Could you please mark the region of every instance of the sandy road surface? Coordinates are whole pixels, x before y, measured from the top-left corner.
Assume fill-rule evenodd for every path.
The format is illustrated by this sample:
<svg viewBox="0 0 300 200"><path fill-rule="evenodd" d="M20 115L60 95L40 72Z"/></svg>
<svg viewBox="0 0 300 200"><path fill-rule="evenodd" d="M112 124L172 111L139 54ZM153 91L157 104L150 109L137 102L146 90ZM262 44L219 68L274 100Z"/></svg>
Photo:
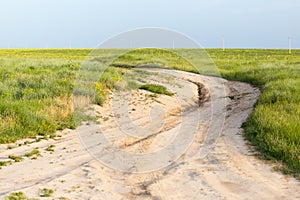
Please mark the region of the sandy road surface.
<svg viewBox="0 0 300 200"><path fill-rule="evenodd" d="M254 157L254 152L250 150L243 139L241 125L251 112L254 104L259 94L258 90L246 84L237 82L231 82L218 78L208 77L182 72L162 70L159 74L173 77L172 79L164 77L161 82L176 93L180 98L161 95L154 97L148 91L138 91L128 96L128 108L124 111L122 102L114 101L113 108L108 104L104 107L96 108L101 124L84 124L75 131L67 130L57 133L62 137L30 144L7 150L7 145L0 145L0 160L7 160L8 155L22 155L37 147L42 154L36 160L25 157L23 161L2 167L0 171L0 198L4 199L6 195L14 191L23 191L29 198L40 198L38 191L43 188L54 189L54 194L50 199L58 199L63 196L72 199L218 199L300 199L300 184L295 180L272 170L272 166ZM105 152L109 152L110 145L99 140L104 136L117 148L113 150L114 156L123 151L135 154L145 154L154 152L163 153L166 146L176 140L178 134L186 134L179 140L188 145L183 152L174 150L169 157L164 154L147 159L140 157L130 166L127 162L132 158L124 157L121 164L112 162ZM152 121L148 111L154 106L160 106L164 111L153 109L154 114ZM137 130L144 134L134 137L130 134ZM199 107L199 86L206 86L201 88L201 106ZM50 145L55 145L53 152L45 149ZM195 130L188 126L198 124ZM154 133L147 136L145 130ZM148 80L156 83L158 78ZM172 159L168 164L164 158ZM140 126L148 129L138 129ZM175 154L181 155L178 159Z"/></svg>

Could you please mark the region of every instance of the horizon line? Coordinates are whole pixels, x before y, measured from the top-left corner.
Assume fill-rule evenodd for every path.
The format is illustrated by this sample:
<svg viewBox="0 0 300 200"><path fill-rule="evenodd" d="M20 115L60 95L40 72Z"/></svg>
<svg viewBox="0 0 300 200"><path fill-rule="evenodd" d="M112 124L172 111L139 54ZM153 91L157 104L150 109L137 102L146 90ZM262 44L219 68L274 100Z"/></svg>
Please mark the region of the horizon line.
<svg viewBox="0 0 300 200"><path fill-rule="evenodd" d="M97 49L97 47L71 47L73 48L65 47L18 47L14 48L10 47L0 47L0 50L7 50L30 49L67 49L73 50L71 49ZM98 48L101 49L130 49L149 48L168 49L218 49L223 50L223 48L221 47L207 47L197 48L179 47L175 48L169 47L138 47L134 48L130 47L127 48L123 47L116 47L108 48L110 47L106 47L104 48ZM289 48L283 48L273 47L275 48L267 47L228 47L224 49L226 50L227 49L235 50L233 49L249 49L256 50L254 49L262 50L266 50L270 49L275 50L289 50ZM292 48L292 50L300 50L300 48Z"/></svg>

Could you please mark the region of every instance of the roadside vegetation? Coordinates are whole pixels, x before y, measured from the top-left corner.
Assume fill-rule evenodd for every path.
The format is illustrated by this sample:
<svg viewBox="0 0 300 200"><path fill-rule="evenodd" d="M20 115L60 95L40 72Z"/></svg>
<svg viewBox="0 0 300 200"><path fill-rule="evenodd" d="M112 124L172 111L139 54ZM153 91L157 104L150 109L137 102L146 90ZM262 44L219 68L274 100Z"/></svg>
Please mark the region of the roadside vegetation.
<svg viewBox="0 0 300 200"><path fill-rule="evenodd" d="M43 188L44 189L40 189L39 192L39 196L42 197L51 197L54 192L54 190L53 189Z"/></svg>
<svg viewBox="0 0 300 200"><path fill-rule="evenodd" d="M290 55L287 50L227 50L225 51L209 49L208 51L214 61L219 68L223 77L230 80L236 80L250 83L260 88L262 93L255 107L253 114L243 126L246 132L245 136L262 154L267 159L279 161L283 163L281 170L286 173L293 174L300 179L300 51L296 50Z"/></svg>
<svg viewBox="0 0 300 200"><path fill-rule="evenodd" d="M17 191L19 192L13 192L6 196L5 199L6 200L37 200L37 198L29 198L21 191ZM44 189L39 189L38 192L39 197L51 197L53 195L54 191L55 190L51 189L43 188ZM61 197L58 199L67 199L69 198Z"/></svg>
<svg viewBox="0 0 300 200"><path fill-rule="evenodd" d="M14 192L5 197L5 200L28 200L28 197L22 192Z"/></svg>
<svg viewBox="0 0 300 200"><path fill-rule="evenodd" d="M0 143L10 143L22 138L50 135L59 129L76 128L76 123L87 118L82 114L73 115L72 99L74 94L79 98L83 105L73 105L81 107L90 101L96 104L103 105L108 94L131 68L148 66L183 70L191 72L219 76L218 72L212 69L212 63L204 59L202 69L196 69L190 63L173 52L157 49L137 49L119 57L106 69L98 80L93 82L84 82L83 90L73 91L76 74L84 60L88 57L91 49L34 49L13 50L0 50ZM287 50L243 50L229 49L224 52L219 49L206 49L208 53L218 68L221 75L226 79L247 82L260 88L263 93L256 104L254 112L243 126L246 138L260 151L265 158L279 161L283 163L281 170L287 173L300 177L300 50L296 50L290 55ZM196 59L197 55L194 49L185 49L180 51L182 55L190 60ZM152 87L146 82L141 86L134 82L127 83L131 88L145 87L148 91ZM109 58L113 52L118 50L107 49L101 59ZM85 91L84 87L91 88L96 92L92 96L89 89ZM87 75L95 76L96 72L89 68L91 72ZM158 91L163 89L155 86Z"/></svg>
<svg viewBox="0 0 300 200"><path fill-rule="evenodd" d="M32 151L24 154L24 156L28 157L29 158L34 158L32 157L36 158L37 156L41 156L40 151L37 149L33 149Z"/></svg>
<svg viewBox="0 0 300 200"><path fill-rule="evenodd" d="M167 88L161 85L155 84L146 84L139 87L139 89L141 89L149 91L156 94L164 94L169 96L173 96L175 94L167 90Z"/></svg>
<svg viewBox="0 0 300 200"><path fill-rule="evenodd" d="M30 137L34 138L38 135L46 136L52 134L58 129L71 128L75 128L74 121L72 117L71 98L74 79L83 59L85 58L89 51L85 50L76 51L62 50L29 50L0 50L0 143L7 143L16 141L17 139Z"/></svg>

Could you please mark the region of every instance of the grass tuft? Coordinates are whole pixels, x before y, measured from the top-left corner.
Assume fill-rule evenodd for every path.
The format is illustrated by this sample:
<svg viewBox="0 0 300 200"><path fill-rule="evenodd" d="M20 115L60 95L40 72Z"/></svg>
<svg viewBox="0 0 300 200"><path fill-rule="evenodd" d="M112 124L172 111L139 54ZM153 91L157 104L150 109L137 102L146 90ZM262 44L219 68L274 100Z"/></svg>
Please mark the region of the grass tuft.
<svg viewBox="0 0 300 200"><path fill-rule="evenodd" d="M9 155L8 158L14 160L15 162L19 162L23 161L23 157L21 156L19 156Z"/></svg>
<svg viewBox="0 0 300 200"><path fill-rule="evenodd" d="M40 151L37 149L33 149L31 152L25 153L26 158L27 157L40 156L41 156Z"/></svg>
<svg viewBox="0 0 300 200"><path fill-rule="evenodd" d="M51 152L54 152L54 149L55 145L51 145L49 146L44 150Z"/></svg>
<svg viewBox="0 0 300 200"><path fill-rule="evenodd" d="M39 196L42 197L51 197L54 192L54 190L45 188L41 189L39 191Z"/></svg>
<svg viewBox="0 0 300 200"><path fill-rule="evenodd" d="M164 86L156 84L146 84L141 86L140 85L139 89L146 90L156 94L164 94L169 96L173 96L175 94L167 90L168 89Z"/></svg>
<svg viewBox="0 0 300 200"><path fill-rule="evenodd" d="M5 200L28 200L28 199L24 193L22 192L14 192L5 197Z"/></svg>

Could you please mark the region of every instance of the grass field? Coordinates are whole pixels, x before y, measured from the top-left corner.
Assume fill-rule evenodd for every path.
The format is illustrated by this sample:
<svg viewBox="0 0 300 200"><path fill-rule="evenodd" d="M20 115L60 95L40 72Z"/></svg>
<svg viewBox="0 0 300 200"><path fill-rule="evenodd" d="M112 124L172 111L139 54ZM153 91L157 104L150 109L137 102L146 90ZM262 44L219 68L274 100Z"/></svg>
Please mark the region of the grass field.
<svg viewBox="0 0 300 200"><path fill-rule="evenodd" d="M286 50L231 50L224 53L214 50L208 50L212 58L216 63L220 70L223 77L232 80L237 80L247 82L257 86L261 89L262 94L257 103L254 112L248 121L243 125L246 132L246 137L260 150L266 159L275 159L287 164L282 166L281 170L287 173L293 173L300 178L300 51L295 51L290 56Z"/></svg>
<svg viewBox="0 0 300 200"><path fill-rule="evenodd" d="M65 50L1 50L0 53L0 129L0 143L4 143L13 142L19 138L34 137L38 135L51 135L58 129L63 129L69 127L74 129L74 122L72 118L71 98L73 87L73 83L76 73L80 66L82 61L90 51L88 50L73 51Z"/></svg>
<svg viewBox="0 0 300 200"><path fill-rule="evenodd" d="M51 135L58 129L75 128L76 121L73 117L72 99L74 83L77 71L92 49L44 49L6 50L2 49L0 53L0 143L13 142L20 138L35 137L39 135ZM218 49L206 49L210 56L218 68L221 75L227 79L247 82L259 87L263 92L256 105L254 112L244 126L247 138L255 145L265 158L280 161L284 164L281 170L300 177L300 50L295 51L290 56L287 50L239 50L235 49L223 51ZM94 103L103 104L107 90L113 88L114 84L119 80L126 71L133 67L151 63L163 67L168 67L198 73L188 62L177 55L166 51L150 49L134 51L120 57L112 63L112 67L107 70L100 80L94 83L96 94L93 98ZM199 62L205 66L200 73L218 75L215 70L210 70L212 63L205 59ZM191 60L197 59L195 50L187 49L180 52ZM108 50L102 55L102 59L109 58L115 50Z"/></svg>

